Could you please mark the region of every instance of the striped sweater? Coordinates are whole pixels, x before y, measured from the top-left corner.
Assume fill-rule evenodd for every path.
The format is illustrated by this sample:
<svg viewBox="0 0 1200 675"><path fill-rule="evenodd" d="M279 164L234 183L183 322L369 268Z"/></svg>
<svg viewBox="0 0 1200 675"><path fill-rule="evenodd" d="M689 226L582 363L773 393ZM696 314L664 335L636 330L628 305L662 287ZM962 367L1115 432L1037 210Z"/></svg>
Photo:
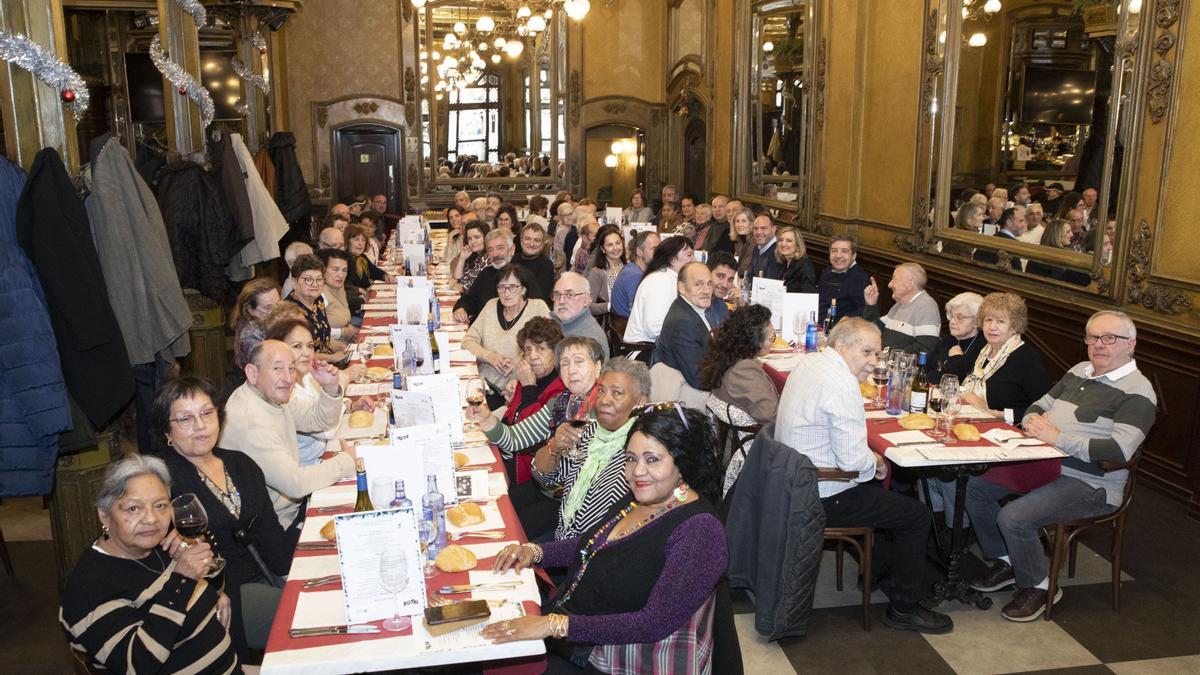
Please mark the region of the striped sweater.
<svg viewBox="0 0 1200 675"><path fill-rule="evenodd" d="M923 352L932 353L938 346L941 322L941 315L937 304L927 292L921 291L907 303L896 302L885 316L880 318L878 304L865 306L862 313L863 318L877 323L881 329L883 346L897 348L912 353Z"/></svg>
<svg viewBox="0 0 1200 675"><path fill-rule="evenodd" d="M1132 457L1146 437L1156 418L1156 395L1148 379L1137 369L1136 362L1132 360L1127 364L1104 375L1092 377L1092 363L1084 361L1071 368L1048 393L1028 408L1026 416L1040 412L1061 431L1055 445L1070 456L1063 460L1062 474L1106 491L1106 500L1111 505L1119 507L1129 472L1124 470L1105 472L1096 465L1101 461L1124 463Z"/></svg>
<svg viewBox="0 0 1200 675"><path fill-rule="evenodd" d="M82 554L67 583L59 618L72 648L85 654L91 664L119 673L242 673L227 630L215 617L220 589L204 580L196 581L174 572L174 561L161 573L153 572L169 558L157 550L141 561L114 557L91 547Z"/></svg>

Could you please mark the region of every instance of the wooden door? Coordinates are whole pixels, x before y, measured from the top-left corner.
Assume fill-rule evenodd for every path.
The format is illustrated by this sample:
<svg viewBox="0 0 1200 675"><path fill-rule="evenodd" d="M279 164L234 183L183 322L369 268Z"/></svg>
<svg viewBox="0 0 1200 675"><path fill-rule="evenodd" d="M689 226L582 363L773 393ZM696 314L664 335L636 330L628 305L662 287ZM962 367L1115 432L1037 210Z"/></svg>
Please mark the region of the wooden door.
<svg viewBox="0 0 1200 675"><path fill-rule="evenodd" d="M397 189L397 180L401 172L401 135L399 129L376 124L357 124L336 129L334 134L335 200L348 199L357 194L372 196L379 194L387 195L389 202L388 213L404 213L402 195Z"/></svg>

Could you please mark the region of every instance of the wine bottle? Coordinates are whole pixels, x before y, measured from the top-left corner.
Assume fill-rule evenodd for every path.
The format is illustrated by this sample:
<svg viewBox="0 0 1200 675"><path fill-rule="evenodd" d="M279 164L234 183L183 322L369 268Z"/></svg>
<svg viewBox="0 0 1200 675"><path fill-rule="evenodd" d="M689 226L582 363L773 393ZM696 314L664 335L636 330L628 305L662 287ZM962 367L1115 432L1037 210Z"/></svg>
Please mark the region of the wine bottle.
<svg viewBox="0 0 1200 675"><path fill-rule="evenodd" d="M446 545L447 537L445 515L445 503L443 495L438 491L436 475L430 473L427 477L427 490L422 499L422 516L425 520L433 523L436 530L435 540L429 544L429 555L434 558Z"/></svg>
<svg viewBox="0 0 1200 675"><path fill-rule="evenodd" d="M429 320L429 337L431 348L431 363L434 373L438 373L442 372L440 354L440 350L435 336L433 315L431 313Z"/></svg>
<svg viewBox="0 0 1200 675"><path fill-rule="evenodd" d="M927 358L926 352L920 352L918 356L918 365L912 381L909 407L909 411L915 413L925 413L929 394L929 385L925 375L925 369Z"/></svg>
<svg viewBox="0 0 1200 675"><path fill-rule="evenodd" d="M836 298L831 299L831 303L827 311L827 314L824 320L823 332L827 337L829 332L837 322L837 302Z"/></svg>
<svg viewBox="0 0 1200 675"><path fill-rule="evenodd" d="M374 507L369 496L367 478L364 461L359 457L356 461L356 471L357 495L354 507L354 512L366 512L374 510Z"/></svg>
<svg viewBox="0 0 1200 675"><path fill-rule="evenodd" d="M395 480L395 496L388 506L391 508L404 508L412 506L412 501L406 497L405 488L405 484L403 480Z"/></svg>

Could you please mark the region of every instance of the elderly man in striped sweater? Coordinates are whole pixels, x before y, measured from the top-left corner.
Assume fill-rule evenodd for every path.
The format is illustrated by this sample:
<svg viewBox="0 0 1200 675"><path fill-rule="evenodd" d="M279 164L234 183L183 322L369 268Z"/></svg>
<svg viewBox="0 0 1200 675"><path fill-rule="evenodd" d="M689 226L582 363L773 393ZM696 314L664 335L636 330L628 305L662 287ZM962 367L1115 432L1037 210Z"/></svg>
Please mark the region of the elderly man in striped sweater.
<svg viewBox="0 0 1200 675"><path fill-rule="evenodd" d="M1138 369L1133 356L1136 345L1136 327L1125 312L1099 311L1088 320L1085 337L1089 359L1074 366L1042 398L1029 407L1023 421L1025 432L1067 453L1059 478L1000 507L997 502L1011 490L984 480L971 480L965 504L985 557L996 560L986 576L972 587L982 591L995 591L1016 584L1017 589L1012 601L1002 609L1003 618L1014 621L1033 621L1045 611L1046 603L1061 599L1061 587L1053 599L1048 598L1047 562L1037 535L1041 527L1064 520L1102 516L1120 507L1129 471L1104 471L1099 462L1127 463L1145 439L1156 417L1156 396L1148 379Z"/></svg>
<svg viewBox="0 0 1200 675"><path fill-rule="evenodd" d="M864 292L863 318L877 323L881 330L883 346L901 349L911 353L925 352L932 353L938 346L941 322L941 314L937 303L925 290L928 276L920 264L907 262L897 266L888 285L895 303L886 315L880 318L878 303L879 289L873 277Z"/></svg>

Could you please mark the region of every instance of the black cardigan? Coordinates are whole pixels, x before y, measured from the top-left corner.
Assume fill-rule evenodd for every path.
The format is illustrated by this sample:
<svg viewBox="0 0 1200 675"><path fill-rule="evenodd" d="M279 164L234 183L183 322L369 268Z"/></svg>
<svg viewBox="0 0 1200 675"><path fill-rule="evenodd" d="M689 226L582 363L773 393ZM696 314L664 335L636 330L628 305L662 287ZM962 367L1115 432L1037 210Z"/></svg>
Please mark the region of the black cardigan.
<svg viewBox="0 0 1200 675"><path fill-rule="evenodd" d="M1049 391L1051 384L1045 371L1040 354L1028 342L1010 354L1004 364L987 379L987 399L988 407L995 410L1013 409L1013 423L1019 424L1025 415L1026 409ZM973 361L968 373L973 367Z"/></svg>
<svg viewBox="0 0 1200 675"><path fill-rule="evenodd" d="M360 288L365 289L370 287L372 280L378 281L382 281L387 277L385 273L362 254L361 253L358 257L352 260L348 270L347 283ZM366 263L367 272L366 275L359 275L357 267L359 259Z"/></svg>
<svg viewBox="0 0 1200 675"><path fill-rule="evenodd" d="M241 494L242 516L235 520L232 514L202 481L196 467L174 450L162 454L172 477L171 496L194 492L198 496L209 517L209 529L215 541L214 550L228 562L224 573L225 591L230 597L235 608L240 608L240 585L265 581L264 575L247 547L234 539L234 532L243 528L270 571L284 577L290 569L292 553L296 543L294 536L288 536L280 526L267 490L263 473L257 464L242 452L215 448L212 453L224 462L226 470ZM245 655L246 649L240 611L234 610L230 634L239 653Z"/></svg>
<svg viewBox="0 0 1200 675"><path fill-rule="evenodd" d="M943 375L952 374L959 378L960 383L972 372L975 361L979 353L987 343L982 333L977 332L974 339L960 340L949 334L945 335L927 359L926 372L927 380L932 384L937 384ZM949 357L949 350L957 345L964 350L963 354Z"/></svg>
<svg viewBox="0 0 1200 675"><path fill-rule="evenodd" d="M512 264L525 268L534 278L536 288L527 289L527 298L539 298L545 301L547 305L553 307L551 295L555 281L554 265L543 253L529 258L525 254L521 253L513 258Z"/></svg>
<svg viewBox="0 0 1200 675"><path fill-rule="evenodd" d="M782 268L782 279L787 293L818 293L815 271L807 255L798 259L789 261Z"/></svg>

